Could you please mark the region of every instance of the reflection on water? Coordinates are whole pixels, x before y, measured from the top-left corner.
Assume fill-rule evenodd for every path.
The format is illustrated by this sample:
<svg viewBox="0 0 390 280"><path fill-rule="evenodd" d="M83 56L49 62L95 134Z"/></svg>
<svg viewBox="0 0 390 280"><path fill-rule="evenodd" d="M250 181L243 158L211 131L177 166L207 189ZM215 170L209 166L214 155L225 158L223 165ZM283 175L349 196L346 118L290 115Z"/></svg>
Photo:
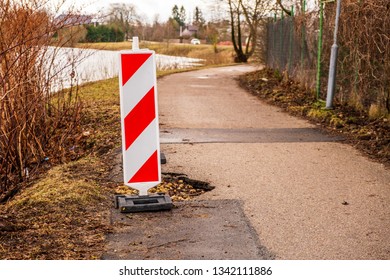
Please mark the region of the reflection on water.
<svg viewBox="0 0 390 280"><path fill-rule="evenodd" d="M110 78L117 76L119 69L119 52L115 51L85 49L69 48L64 48L56 49L52 48L47 51L45 55L49 70L49 75L56 76L52 92L62 88L66 88L78 84ZM191 58L162 55L156 54L156 66L158 70L180 69L189 68L201 65L203 60ZM54 59L54 63L49 62Z"/></svg>

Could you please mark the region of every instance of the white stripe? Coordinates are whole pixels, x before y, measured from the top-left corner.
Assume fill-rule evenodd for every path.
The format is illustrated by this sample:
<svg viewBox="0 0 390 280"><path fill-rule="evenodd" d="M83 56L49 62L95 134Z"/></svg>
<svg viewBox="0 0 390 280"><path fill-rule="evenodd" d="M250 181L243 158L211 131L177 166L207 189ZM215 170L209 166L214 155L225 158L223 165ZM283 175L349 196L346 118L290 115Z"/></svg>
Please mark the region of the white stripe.
<svg viewBox="0 0 390 280"><path fill-rule="evenodd" d="M137 172L156 150L158 150L158 146L156 140L158 136L156 126L157 128L157 121L155 118L149 125L125 152L124 157L124 175L125 183L127 183Z"/></svg>
<svg viewBox="0 0 390 280"><path fill-rule="evenodd" d="M147 60L135 73L126 83L122 88L121 97L124 102L122 102L122 109L125 116L131 111L150 90L155 84L154 73L153 74L154 68L154 60L152 54Z"/></svg>

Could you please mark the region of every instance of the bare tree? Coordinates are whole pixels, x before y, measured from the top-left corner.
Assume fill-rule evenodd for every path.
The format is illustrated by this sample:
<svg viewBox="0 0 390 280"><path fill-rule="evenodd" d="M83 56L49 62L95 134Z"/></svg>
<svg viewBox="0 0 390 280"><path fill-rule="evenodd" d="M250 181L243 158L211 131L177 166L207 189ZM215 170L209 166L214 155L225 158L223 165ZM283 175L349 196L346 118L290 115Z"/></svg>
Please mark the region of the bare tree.
<svg viewBox="0 0 390 280"><path fill-rule="evenodd" d="M294 7L296 12L302 11L303 5L304 7L304 1L306 0L276 0L276 9L282 9L282 10L286 15L291 16L292 14L291 7Z"/></svg>
<svg viewBox="0 0 390 280"><path fill-rule="evenodd" d="M125 34L125 39L127 40L131 38L134 25L136 25L137 21L139 17L136 11L136 7L132 4L120 3L113 3L115 4L110 4L109 13L110 23L114 24L115 25L122 30Z"/></svg>
<svg viewBox="0 0 390 280"><path fill-rule="evenodd" d="M235 62L247 62L248 58L252 56L256 49L257 31L260 23L263 19L265 12L269 10L268 4L268 0L227 0L230 14L231 35L232 41L236 55ZM249 31L244 30L243 27L245 24L249 27ZM247 34L243 34L244 31Z"/></svg>
<svg viewBox="0 0 390 280"><path fill-rule="evenodd" d="M242 13L241 8L240 1L238 0L237 1L233 0L228 0L228 3L230 15L231 37L231 38L236 55L235 61L238 62L247 62L248 58L244 52L242 47L241 18Z"/></svg>
<svg viewBox="0 0 390 280"><path fill-rule="evenodd" d="M228 10L228 8L224 5L222 5L228 1L225 0L210 0L209 2L208 0L207 8L209 20L209 22L213 23L223 21L221 20L225 20L229 13Z"/></svg>
<svg viewBox="0 0 390 280"><path fill-rule="evenodd" d="M276 4L283 10L283 12L290 16L291 16L291 10L288 10L284 5L282 2L282 0L276 0Z"/></svg>

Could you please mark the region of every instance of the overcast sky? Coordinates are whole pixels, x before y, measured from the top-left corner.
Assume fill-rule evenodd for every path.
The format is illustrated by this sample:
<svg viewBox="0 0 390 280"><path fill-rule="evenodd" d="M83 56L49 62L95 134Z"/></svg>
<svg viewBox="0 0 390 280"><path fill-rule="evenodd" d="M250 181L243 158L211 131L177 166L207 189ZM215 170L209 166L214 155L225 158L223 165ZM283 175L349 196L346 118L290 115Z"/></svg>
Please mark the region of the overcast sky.
<svg viewBox="0 0 390 280"><path fill-rule="evenodd" d="M104 11L111 3L127 3L135 5L137 9L137 13L146 17L149 22L152 22L156 14L159 14L159 22L166 21L170 17L172 13L172 9L175 4L179 7L184 6L187 13L187 21L189 18L189 16L193 17L193 12L196 6L200 8L204 14L207 14L207 9L208 3L213 2L209 0L67 0L71 2L72 1L78 5L83 5L83 11L89 13L94 13L100 9Z"/></svg>
<svg viewBox="0 0 390 280"><path fill-rule="evenodd" d="M200 8L206 20L211 20L211 14L215 14L221 12L223 13L223 9L221 9L221 5L213 5L217 0L65 0L66 6L69 6L70 3L76 3L77 7L83 6L82 12L87 13L95 13L99 11L105 11L111 3L126 3L133 4L137 9L137 13L143 17L149 22L151 23L158 13L160 22L165 22L172 14L172 9L175 4L179 7L184 6L187 13L187 21L192 19L194 10L197 5ZM319 0L307 0L307 9L310 10L316 6L315 3ZM210 12L212 6L217 8L217 11ZM53 1L64 1L62 0L50 0Z"/></svg>

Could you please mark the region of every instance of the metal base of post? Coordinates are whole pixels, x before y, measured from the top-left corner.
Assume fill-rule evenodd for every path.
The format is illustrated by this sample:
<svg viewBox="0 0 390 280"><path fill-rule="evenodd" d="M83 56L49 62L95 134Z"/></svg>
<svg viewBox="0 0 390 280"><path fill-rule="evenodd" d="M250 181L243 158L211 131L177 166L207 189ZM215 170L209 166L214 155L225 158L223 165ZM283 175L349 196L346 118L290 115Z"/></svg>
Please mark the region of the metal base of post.
<svg viewBox="0 0 390 280"><path fill-rule="evenodd" d="M166 158L164 154L165 153L160 152L160 163L162 164L166 164L167 162Z"/></svg>
<svg viewBox="0 0 390 280"><path fill-rule="evenodd" d="M150 194L152 195L140 196L134 195L130 196L122 195L115 195L115 208L119 209L121 213L145 212L154 211L170 210L174 207L171 199L168 195L158 194Z"/></svg>

